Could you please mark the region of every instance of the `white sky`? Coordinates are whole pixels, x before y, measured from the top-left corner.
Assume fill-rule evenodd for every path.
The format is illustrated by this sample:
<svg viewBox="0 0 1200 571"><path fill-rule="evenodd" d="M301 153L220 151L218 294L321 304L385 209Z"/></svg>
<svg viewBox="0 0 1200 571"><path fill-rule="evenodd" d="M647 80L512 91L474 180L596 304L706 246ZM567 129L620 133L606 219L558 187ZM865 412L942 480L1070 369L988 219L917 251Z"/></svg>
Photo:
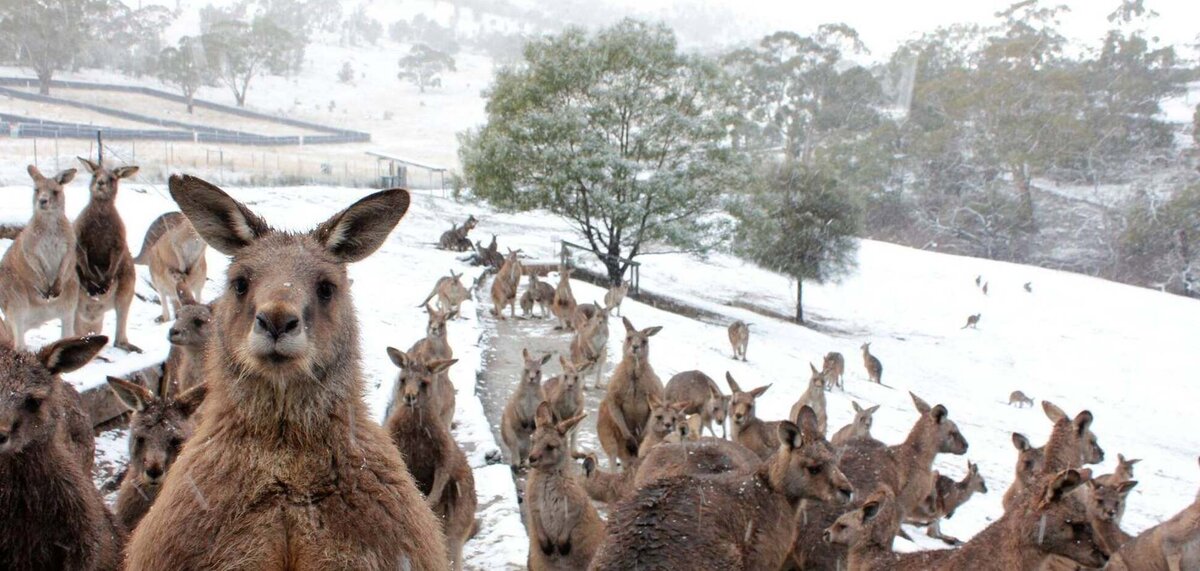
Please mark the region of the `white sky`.
<svg viewBox="0 0 1200 571"><path fill-rule="evenodd" d="M715 5L744 16L737 26L760 36L781 29L803 33L812 31L821 23L844 22L857 29L870 50L872 59L884 59L900 42L942 25L967 22L986 24L995 22L994 14L1012 5L1012 0L684 0L684 5ZM1146 0L1146 6L1160 14L1145 28L1166 43L1190 47L1197 43L1200 32L1200 0ZM1111 25L1106 18L1119 4L1118 0L1060 0L1071 9L1061 17L1061 29L1071 41L1095 45ZM609 0L613 5L626 7L633 13L654 12L681 2L675 0Z"/></svg>

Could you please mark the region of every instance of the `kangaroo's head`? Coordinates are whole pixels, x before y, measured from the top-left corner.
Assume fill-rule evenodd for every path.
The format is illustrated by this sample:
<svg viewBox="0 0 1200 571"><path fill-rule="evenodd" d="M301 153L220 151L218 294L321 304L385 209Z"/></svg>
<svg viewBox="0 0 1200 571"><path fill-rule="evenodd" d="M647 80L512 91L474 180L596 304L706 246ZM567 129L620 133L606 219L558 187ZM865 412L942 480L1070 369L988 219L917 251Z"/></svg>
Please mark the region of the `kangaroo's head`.
<svg viewBox="0 0 1200 571"><path fill-rule="evenodd" d="M582 387L580 380L580 374L578 369L575 364L560 355L560 363L562 371L560 375L560 382L565 392L570 393L574 392Z"/></svg>
<svg viewBox="0 0 1200 571"><path fill-rule="evenodd" d="M187 288L180 285L176 290L182 304L176 314L176 320L168 331L168 339L172 345L193 348L202 348L206 345L212 326L212 309L209 305L198 303Z"/></svg>
<svg viewBox="0 0 1200 571"><path fill-rule="evenodd" d="M402 404L409 409L419 410L429 413L429 418L437 418L432 401L433 397L433 384L439 374L445 371L457 361L456 359L425 361L392 347L388 347L386 351L393 364L400 368L400 374L397 381L396 391L397 395L396 404Z"/></svg>
<svg viewBox="0 0 1200 571"><path fill-rule="evenodd" d="M139 170L139 166L126 166L110 169L102 165L81 157L79 159L92 176L89 188L92 200L99 201L111 201L117 196L119 180L128 178L136 174Z"/></svg>
<svg viewBox="0 0 1200 571"><path fill-rule="evenodd" d="M1130 491L1139 483L1133 480L1105 483L1093 478L1089 483L1088 505L1089 515L1095 519L1101 521L1116 523L1124 512L1126 499Z"/></svg>
<svg viewBox="0 0 1200 571"><path fill-rule="evenodd" d="M662 326L654 326L639 330L635 328L628 318L623 317L622 321L625 327L626 335L623 346L623 355L637 363L646 363L648 359L649 347L649 338L657 334L662 330Z"/></svg>
<svg viewBox="0 0 1200 571"><path fill-rule="evenodd" d="M954 422L948 418L948 411L946 407L940 404L932 407L922 399L910 392L911 397L917 410L921 413L922 417L919 421L922 429L928 430L934 435L938 452L959 455L966 454L969 444Z"/></svg>
<svg viewBox="0 0 1200 571"><path fill-rule="evenodd" d="M837 466L837 459L831 446L819 430L816 413L809 406L803 406L797 416L797 423L782 420L777 429L779 448L774 457L768 460L766 466L768 478L775 489L784 493L792 503L802 499L809 499L837 504L844 504L850 501L854 491L850 482Z"/></svg>
<svg viewBox="0 0 1200 571"><path fill-rule="evenodd" d="M207 393L207 386L202 383L172 397L161 399L141 385L113 377L108 377L107 382L120 401L133 412L130 421L129 462L127 477L144 486L155 486L161 484L166 473L173 464L193 430L193 415L202 403Z"/></svg>
<svg viewBox="0 0 1200 571"><path fill-rule="evenodd" d="M428 314L427 331L428 338L445 338L447 331L446 326L449 316L449 312L445 312L434 309L427 303L425 307Z"/></svg>
<svg viewBox="0 0 1200 571"><path fill-rule="evenodd" d="M1063 556L1091 568L1103 567L1107 560L1107 556L1098 541L1089 517L1085 494L1070 493L1087 481L1086 471L1070 469L1042 477L1032 493L1025 496L1025 504L1015 509L1021 535L1021 543L1033 547L1041 552Z"/></svg>
<svg viewBox="0 0 1200 571"><path fill-rule="evenodd" d="M35 354L0 346L0 460L23 452L31 447L44 444L52 445L64 414L62 407L63 382L58 375L76 370L88 363L107 344L108 338L100 335L78 338L67 338L48 345Z"/></svg>
<svg viewBox="0 0 1200 571"><path fill-rule="evenodd" d="M729 413L733 418L733 423L738 426L745 426L756 418L755 409L755 400L768 390L771 384L755 388L747 392L742 390L731 374L727 371L726 379L732 393L730 398Z"/></svg>
<svg viewBox="0 0 1200 571"><path fill-rule="evenodd" d="M1015 479L1027 487L1032 487L1036 482L1037 477L1043 472L1045 462L1044 447L1033 447L1025 435L1018 433L1012 433L1012 443L1019 453L1015 471Z"/></svg>
<svg viewBox="0 0 1200 571"><path fill-rule="evenodd" d="M869 436L873 423L873 415L881 406L877 405L865 408L861 407L856 401L852 401L852 406L855 412L853 423L856 433L863 436Z"/></svg>
<svg viewBox="0 0 1200 571"><path fill-rule="evenodd" d="M60 212L65 211L65 196L63 187L74 179L76 173L76 169L67 169L50 178L45 177L35 165L29 165L27 171L34 183L33 207L35 211Z"/></svg>
<svg viewBox="0 0 1200 571"><path fill-rule="evenodd" d="M568 434L576 425L586 417L586 413L561 421L555 419L548 403L542 401L538 406L535 417L535 430L532 436L532 441L528 461L531 467L538 470L559 469L567 467L572 462L568 442Z"/></svg>
<svg viewBox="0 0 1200 571"><path fill-rule="evenodd" d="M850 547L866 542L890 549L894 537L899 530L899 518L896 512L896 502L894 494L889 486L881 484L870 494L858 509L842 514L823 534L823 540L828 543Z"/></svg>
<svg viewBox="0 0 1200 571"><path fill-rule="evenodd" d="M523 361L523 368L521 381L523 385L527 385L536 388L540 386L543 374L542 369L545 364L551 359L553 353L547 353L539 357L533 356L528 349L523 349L522 355Z"/></svg>
<svg viewBox="0 0 1200 571"><path fill-rule="evenodd" d="M328 420L332 408L358 398L360 386L357 322L346 267L369 256L381 246L409 207L409 192L397 188L365 197L308 232L298 233L275 230L265 220L215 186L192 176L171 176L170 193L203 239L217 251L230 256L225 291L214 304L214 320L219 333L210 338L220 359L220 385L210 389L227 392L236 405L250 411L249 418L276 426L284 419L308 423Z"/></svg>

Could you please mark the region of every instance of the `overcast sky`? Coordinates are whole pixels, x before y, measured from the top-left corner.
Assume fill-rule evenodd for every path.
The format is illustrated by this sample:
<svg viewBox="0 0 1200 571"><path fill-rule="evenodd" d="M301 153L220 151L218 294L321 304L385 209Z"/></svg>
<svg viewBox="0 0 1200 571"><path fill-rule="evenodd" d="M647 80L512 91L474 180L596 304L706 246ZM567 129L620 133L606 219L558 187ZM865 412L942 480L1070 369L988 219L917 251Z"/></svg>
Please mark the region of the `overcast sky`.
<svg viewBox="0 0 1200 571"><path fill-rule="evenodd" d="M738 27L759 35L783 29L804 33L811 31L819 24L830 22L845 22L857 29L875 58L884 58L901 42L938 26L966 22L989 24L995 22L994 14L1012 5L1011 0L685 0L686 5L707 4L718 5L740 15ZM1192 46L1200 33L1200 0L1146 0L1146 6L1160 14L1146 29L1166 43ZM1062 31L1073 41L1081 41L1094 45L1111 26L1106 17L1118 4L1118 0L1060 0L1071 10L1061 17ZM675 4L677 0L610 0L613 4L626 7L633 12L655 11Z"/></svg>

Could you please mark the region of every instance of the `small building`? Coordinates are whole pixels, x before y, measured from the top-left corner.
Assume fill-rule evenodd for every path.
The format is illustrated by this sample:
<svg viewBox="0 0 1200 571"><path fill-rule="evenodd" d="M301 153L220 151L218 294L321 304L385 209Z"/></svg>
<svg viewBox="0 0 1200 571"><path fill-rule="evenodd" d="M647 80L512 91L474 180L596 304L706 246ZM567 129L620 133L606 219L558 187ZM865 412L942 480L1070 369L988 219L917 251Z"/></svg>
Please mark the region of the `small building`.
<svg viewBox="0 0 1200 571"><path fill-rule="evenodd" d="M435 190L444 193L447 168L420 163L384 153L368 151L366 154L376 159L377 173L380 188L397 188Z"/></svg>

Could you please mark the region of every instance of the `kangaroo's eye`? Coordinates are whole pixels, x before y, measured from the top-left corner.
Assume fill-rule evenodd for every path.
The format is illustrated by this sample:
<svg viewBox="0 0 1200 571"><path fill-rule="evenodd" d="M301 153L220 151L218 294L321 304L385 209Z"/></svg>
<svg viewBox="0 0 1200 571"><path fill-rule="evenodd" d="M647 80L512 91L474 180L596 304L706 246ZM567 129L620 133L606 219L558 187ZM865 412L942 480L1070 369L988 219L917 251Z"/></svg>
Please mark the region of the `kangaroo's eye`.
<svg viewBox="0 0 1200 571"><path fill-rule="evenodd" d="M204 323L201 319L198 318L193 320L193 323L194 327L199 328L203 327Z"/></svg>
<svg viewBox="0 0 1200 571"><path fill-rule="evenodd" d="M330 301L333 297L337 287L331 282L327 280L323 280L318 283L316 292L319 299L324 302Z"/></svg>
<svg viewBox="0 0 1200 571"><path fill-rule="evenodd" d="M40 410L42 403L42 399L32 396L26 396L22 405L27 412L36 414Z"/></svg>
<svg viewBox="0 0 1200 571"><path fill-rule="evenodd" d="M819 465L808 466L807 469L808 473L813 476L816 476L822 473L823 469L823 465L817 464Z"/></svg>
<svg viewBox="0 0 1200 571"><path fill-rule="evenodd" d="M248 291L250 281L243 277L237 277L230 282L230 286L236 295L241 296L245 295Z"/></svg>

